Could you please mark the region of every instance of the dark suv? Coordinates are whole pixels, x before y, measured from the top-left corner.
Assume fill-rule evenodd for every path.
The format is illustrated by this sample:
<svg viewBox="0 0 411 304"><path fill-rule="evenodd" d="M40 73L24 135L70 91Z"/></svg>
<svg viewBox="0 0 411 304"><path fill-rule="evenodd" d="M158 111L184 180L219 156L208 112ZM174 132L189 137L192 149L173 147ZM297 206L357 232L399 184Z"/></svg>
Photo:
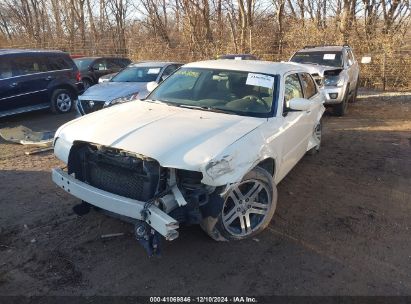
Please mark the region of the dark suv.
<svg viewBox="0 0 411 304"><path fill-rule="evenodd" d="M83 57L74 59L74 61L80 71L84 85L85 89L87 89L91 86L98 83L98 79L102 76L113 73L117 73L131 63L131 60L124 58L95 57L94 57Z"/></svg>
<svg viewBox="0 0 411 304"><path fill-rule="evenodd" d="M41 109L50 108L56 113L65 113L70 111L77 96L84 91L84 87L82 83L80 74L76 66L68 54L60 51L30 50L0 49L0 117Z"/></svg>

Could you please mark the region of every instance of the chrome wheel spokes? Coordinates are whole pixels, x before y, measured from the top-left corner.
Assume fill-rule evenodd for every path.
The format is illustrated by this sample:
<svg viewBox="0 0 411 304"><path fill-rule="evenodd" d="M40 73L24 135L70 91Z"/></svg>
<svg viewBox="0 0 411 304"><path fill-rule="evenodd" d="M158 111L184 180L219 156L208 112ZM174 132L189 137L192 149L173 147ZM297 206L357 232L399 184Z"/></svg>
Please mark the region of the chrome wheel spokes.
<svg viewBox="0 0 411 304"><path fill-rule="evenodd" d="M228 231L235 236L246 236L259 228L270 208L272 199L269 187L259 180L245 180L232 189L225 202L222 215L223 223L227 231Z"/></svg>
<svg viewBox="0 0 411 304"><path fill-rule="evenodd" d="M72 101L70 96L66 93L62 93L58 95L56 99L56 103L58 108L61 112L68 112L66 111L70 110Z"/></svg>

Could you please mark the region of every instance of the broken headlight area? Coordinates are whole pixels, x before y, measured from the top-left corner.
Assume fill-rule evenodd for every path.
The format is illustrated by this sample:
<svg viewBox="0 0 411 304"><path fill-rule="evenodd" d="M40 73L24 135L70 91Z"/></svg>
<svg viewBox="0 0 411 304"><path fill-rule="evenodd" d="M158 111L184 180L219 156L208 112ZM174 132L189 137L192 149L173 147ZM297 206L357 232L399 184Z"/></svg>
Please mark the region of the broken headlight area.
<svg viewBox="0 0 411 304"><path fill-rule="evenodd" d="M314 73L312 74L311 74L313 78L319 87L322 87L323 85L323 77L321 77L318 73Z"/></svg>
<svg viewBox="0 0 411 304"><path fill-rule="evenodd" d="M342 74L341 76L342 69L339 69L335 70L329 70L324 72L324 86L335 86L339 87L343 86L344 82L344 78Z"/></svg>
<svg viewBox="0 0 411 304"><path fill-rule="evenodd" d="M117 98L113 100L107 101L104 104L104 108L118 104L131 101L137 99L139 92L136 92L129 95Z"/></svg>
<svg viewBox="0 0 411 304"><path fill-rule="evenodd" d="M82 142L73 144L68 159L68 173L76 179L93 187L122 197L138 201L141 207L139 214L129 214L130 218L134 218L136 237L150 255L159 253L159 233L153 230L159 228L160 233L170 241L178 237L177 226L169 228L170 233L161 232L168 228L161 230L164 217L173 220L179 224L200 224L205 217L209 216L216 217L221 210L222 206L221 190L201 183L203 177L201 172L174 169L161 167L159 163L154 159L137 154L117 149ZM163 218L158 216L159 222L154 222L152 218L152 206L164 214ZM113 202L107 209L108 211L115 202Z"/></svg>
<svg viewBox="0 0 411 304"><path fill-rule="evenodd" d="M171 211L170 215L180 223L189 225L194 224L200 224L203 217L201 210L203 207L209 203L211 194L215 191L215 187L210 186L200 183L203 177L201 172L190 171L186 170L176 170L176 184L187 204Z"/></svg>
<svg viewBox="0 0 411 304"><path fill-rule="evenodd" d="M207 164L206 168L206 172L211 179L215 179L219 177L232 171L233 171L233 169L228 159L222 158L224 159L222 159L218 161L211 161Z"/></svg>
<svg viewBox="0 0 411 304"><path fill-rule="evenodd" d="M90 144L81 144L79 145L74 145L69 154L68 167L68 174L74 173L77 179L99 189L115 194L140 201L147 201L153 198L160 183L161 168L156 160L139 158L134 155L115 149L108 148Z"/></svg>

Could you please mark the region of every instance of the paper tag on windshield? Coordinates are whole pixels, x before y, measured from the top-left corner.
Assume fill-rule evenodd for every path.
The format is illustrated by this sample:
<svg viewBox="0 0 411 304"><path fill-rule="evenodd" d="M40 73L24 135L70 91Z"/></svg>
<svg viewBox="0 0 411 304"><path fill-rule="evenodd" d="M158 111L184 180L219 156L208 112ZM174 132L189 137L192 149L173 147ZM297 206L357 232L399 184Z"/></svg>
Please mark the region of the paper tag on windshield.
<svg viewBox="0 0 411 304"><path fill-rule="evenodd" d="M336 56L336 54L324 54L323 59L326 60L334 60Z"/></svg>
<svg viewBox="0 0 411 304"><path fill-rule="evenodd" d="M274 77L262 74L248 73L248 76L246 81L246 85L251 85L269 88L270 90L273 86L274 82Z"/></svg>
<svg viewBox="0 0 411 304"><path fill-rule="evenodd" d="M242 60L242 57L235 57L234 60Z"/></svg>
<svg viewBox="0 0 411 304"><path fill-rule="evenodd" d="M158 74L160 72L160 68L150 68L147 73L148 74Z"/></svg>

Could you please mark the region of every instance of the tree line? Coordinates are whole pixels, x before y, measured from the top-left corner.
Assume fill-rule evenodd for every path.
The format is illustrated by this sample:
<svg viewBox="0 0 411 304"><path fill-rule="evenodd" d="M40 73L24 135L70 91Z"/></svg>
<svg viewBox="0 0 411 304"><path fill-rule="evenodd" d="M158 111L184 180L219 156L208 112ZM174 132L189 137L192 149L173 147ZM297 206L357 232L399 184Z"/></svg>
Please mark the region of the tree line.
<svg viewBox="0 0 411 304"><path fill-rule="evenodd" d="M186 59L204 58L227 52L240 53L254 53L265 57L286 53L307 44L352 44L362 52L370 52L383 49L388 52L400 49L407 43L407 31L410 26L411 15L410 0L0 0L0 46L21 45L31 45L37 47L53 46L73 52L99 53L101 49L107 50L111 53L122 55L130 54L130 50L138 57L143 51L155 54L165 54L160 50L165 50L171 54L179 54Z"/></svg>

